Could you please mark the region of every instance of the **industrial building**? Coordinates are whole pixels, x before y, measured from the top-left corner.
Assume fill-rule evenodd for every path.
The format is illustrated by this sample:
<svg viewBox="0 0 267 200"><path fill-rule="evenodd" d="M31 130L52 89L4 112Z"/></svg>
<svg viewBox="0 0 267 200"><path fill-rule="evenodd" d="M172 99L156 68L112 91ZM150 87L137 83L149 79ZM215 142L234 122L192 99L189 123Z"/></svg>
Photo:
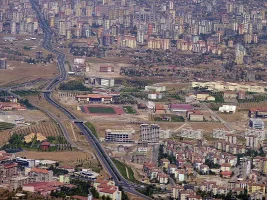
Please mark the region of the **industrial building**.
<svg viewBox="0 0 267 200"><path fill-rule="evenodd" d="M143 141L147 141L149 143L158 143L159 141L160 130L160 126L156 124L141 124L140 127L140 140Z"/></svg>
<svg viewBox="0 0 267 200"><path fill-rule="evenodd" d="M85 95L78 95L76 96L76 100L80 103L109 103L113 101L113 100L112 96L97 94L89 94Z"/></svg>
<svg viewBox="0 0 267 200"><path fill-rule="evenodd" d="M170 111L175 112L186 112L190 110L193 110L193 106L190 104L169 104L168 108L169 108Z"/></svg>
<svg viewBox="0 0 267 200"><path fill-rule="evenodd" d="M132 143L134 142L133 138L133 134L136 132L133 130L114 130L108 129L106 130L105 131L105 140L106 142L110 142L127 143Z"/></svg>
<svg viewBox="0 0 267 200"><path fill-rule="evenodd" d="M114 87L114 82L115 82L113 78L109 78L93 77L85 77L84 81L85 81L86 84L90 84L94 86L110 87Z"/></svg>
<svg viewBox="0 0 267 200"><path fill-rule="evenodd" d="M252 118L249 120L249 127L256 129L264 129L264 123L262 119Z"/></svg>

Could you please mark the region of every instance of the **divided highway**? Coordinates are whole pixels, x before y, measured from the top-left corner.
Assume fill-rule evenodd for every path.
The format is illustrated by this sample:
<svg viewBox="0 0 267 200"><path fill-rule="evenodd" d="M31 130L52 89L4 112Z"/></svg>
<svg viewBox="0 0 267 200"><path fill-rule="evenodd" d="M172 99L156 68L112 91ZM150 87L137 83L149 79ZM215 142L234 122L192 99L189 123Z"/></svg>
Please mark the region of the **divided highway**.
<svg viewBox="0 0 267 200"><path fill-rule="evenodd" d="M63 53L58 51L52 47L51 43L52 37L52 32L38 6L34 0L30 0L31 4L37 15L39 22L44 34L44 37L42 45L43 48L57 55L57 61L58 67L60 72L58 76L51 81L46 88L46 92L44 92L44 99L52 105L63 112L70 120L74 121L81 132L85 135L92 146L96 151L98 158L107 170L113 179L117 186L122 186L124 190L140 197L144 199L150 199L150 198L136 191L133 184L122 177L110 158L106 153L96 137L92 133L90 129L78 120L76 116L74 116L71 112L61 105L56 102L52 97L50 91L52 90L59 84L67 79L67 74L65 69L64 62L66 57ZM67 140L70 141L69 135L63 125L58 121L54 118L58 122L61 129ZM52 114L46 111L49 116Z"/></svg>

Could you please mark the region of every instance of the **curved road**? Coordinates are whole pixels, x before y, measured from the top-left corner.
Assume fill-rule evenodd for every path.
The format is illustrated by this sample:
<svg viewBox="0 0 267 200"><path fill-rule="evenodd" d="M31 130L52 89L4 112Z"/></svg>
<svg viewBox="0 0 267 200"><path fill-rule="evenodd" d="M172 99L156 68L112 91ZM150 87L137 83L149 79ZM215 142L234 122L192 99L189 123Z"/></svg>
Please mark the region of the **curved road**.
<svg viewBox="0 0 267 200"><path fill-rule="evenodd" d="M74 121L81 132L83 132L90 144L95 148L98 158L107 170L113 179L117 186L122 186L124 190L131 193L144 199L150 199L150 198L140 193L135 190L132 183L123 178L115 166L110 158L106 153L96 137L92 133L90 129L89 129L72 114L72 113L52 99L50 91L54 89L58 84L66 80L67 75L64 64L65 54L54 49L51 44L51 39L52 32L50 28L45 20L43 15L41 13L39 8L34 0L30 0L32 6L36 13L41 27L44 33L44 39L42 45L43 48L47 50L56 54L57 56L58 66L60 73L57 77L50 82L46 88L46 92L44 92L44 96L45 100L55 107L63 112L69 119ZM63 125L58 122L65 136L68 141L70 140L69 135ZM45 112L49 114L46 110Z"/></svg>

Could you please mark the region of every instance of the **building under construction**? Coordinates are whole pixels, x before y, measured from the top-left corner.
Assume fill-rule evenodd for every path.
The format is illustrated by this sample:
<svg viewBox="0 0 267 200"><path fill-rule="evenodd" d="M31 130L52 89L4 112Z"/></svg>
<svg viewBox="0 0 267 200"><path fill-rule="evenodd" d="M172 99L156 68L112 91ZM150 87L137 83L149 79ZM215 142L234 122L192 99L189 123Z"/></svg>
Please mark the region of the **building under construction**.
<svg viewBox="0 0 267 200"><path fill-rule="evenodd" d="M219 139L226 139L226 135L229 134L234 134L234 131L230 131L223 129L214 129L213 132L213 137Z"/></svg>
<svg viewBox="0 0 267 200"><path fill-rule="evenodd" d="M200 129L194 130L191 128L185 128L181 130L180 134L178 134L178 136L187 138L198 139L202 139L203 137L203 130Z"/></svg>

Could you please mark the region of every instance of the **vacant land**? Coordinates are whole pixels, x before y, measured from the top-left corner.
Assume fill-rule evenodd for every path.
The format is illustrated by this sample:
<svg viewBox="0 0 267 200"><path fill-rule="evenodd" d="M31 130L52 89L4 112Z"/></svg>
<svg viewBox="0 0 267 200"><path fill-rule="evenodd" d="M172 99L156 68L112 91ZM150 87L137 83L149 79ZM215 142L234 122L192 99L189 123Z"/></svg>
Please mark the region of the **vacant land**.
<svg viewBox="0 0 267 200"><path fill-rule="evenodd" d="M5 131L1 131L0 134L0 146L4 145L7 141L8 143L8 141L10 137L10 130L3 130Z"/></svg>
<svg viewBox="0 0 267 200"><path fill-rule="evenodd" d="M74 151L58 152L46 152L28 151L24 151L16 154L16 156L24 157L34 159L38 159L38 160L42 159L53 160L65 163L69 165L72 165L77 162L78 159L85 159L89 156L86 153L78 151Z"/></svg>
<svg viewBox="0 0 267 200"><path fill-rule="evenodd" d="M123 108L125 112L125 113L130 114L135 114L136 112L136 110L131 107L133 106L124 106Z"/></svg>
<svg viewBox="0 0 267 200"><path fill-rule="evenodd" d="M88 107L88 109L90 113L94 113L99 114L97 113L104 114L114 114L116 113L114 109L111 107Z"/></svg>
<svg viewBox="0 0 267 200"><path fill-rule="evenodd" d="M56 63L49 64L47 65L41 64L31 65L26 63L22 63L18 61L9 61L8 59L7 64L8 62L8 68L10 69L2 70L1 69L0 78L0 86L13 85L25 82L28 82L37 78L42 78L49 79L55 76L57 73Z"/></svg>

